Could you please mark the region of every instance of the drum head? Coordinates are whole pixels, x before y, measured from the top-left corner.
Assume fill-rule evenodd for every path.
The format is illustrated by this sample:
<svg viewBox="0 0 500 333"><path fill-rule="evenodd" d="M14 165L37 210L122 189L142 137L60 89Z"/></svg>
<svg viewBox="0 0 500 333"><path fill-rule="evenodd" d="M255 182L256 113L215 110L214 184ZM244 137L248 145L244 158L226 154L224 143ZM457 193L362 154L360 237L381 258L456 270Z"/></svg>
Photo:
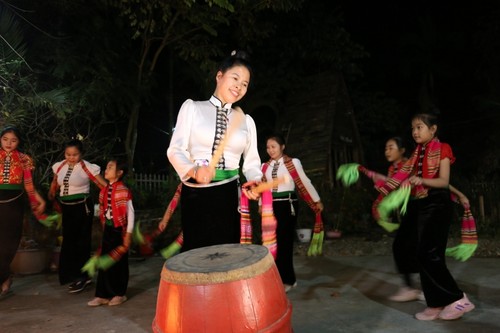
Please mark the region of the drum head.
<svg viewBox="0 0 500 333"><path fill-rule="evenodd" d="M173 282L198 283L215 283L246 278L260 273L268 269L270 265L274 265L274 261L266 247L258 245L224 244L194 249L177 255L167 260L162 273L162 277Z"/></svg>

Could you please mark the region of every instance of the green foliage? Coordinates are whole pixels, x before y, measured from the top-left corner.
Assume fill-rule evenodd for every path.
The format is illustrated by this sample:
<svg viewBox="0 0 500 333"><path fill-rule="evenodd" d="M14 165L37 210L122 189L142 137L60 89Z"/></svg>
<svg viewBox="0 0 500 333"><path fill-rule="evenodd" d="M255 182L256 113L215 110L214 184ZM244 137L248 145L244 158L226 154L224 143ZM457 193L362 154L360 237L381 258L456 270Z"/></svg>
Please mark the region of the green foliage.
<svg viewBox="0 0 500 333"><path fill-rule="evenodd" d="M329 20L328 11L323 12L325 19L309 20L313 14L309 9L306 16L296 11L308 2L301 0L228 1L222 0L191 1L187 0L162 0L54 1L34 2L27 0L19 0L16 8L27 8L16 12L30 39L28 58L35 68L34 76L23 76L43 98L42 100L26 100L40 108L50 108L57 118L65 121L76 113L86 113L89 118L104 122L104 126L99 123L94 132L112 138L116 147L121 145L130 157L135 155L138 124L146 113L154 113L157 105L164 107L163 94L157 94L165 89L158 81L166 77L179 89L179 81L199 82L196 86L190 84L194 94L208 94L213 84L213 75L208 75L215 67L215 62L235 48L252 49L261 53L255 59L267 64L269 60L277 60L278 64L270 61L260 72L270 74L259 82L271 82L270 87L282 87L280 92L284 91L283 78L294 74L286 72L295 65L312 61L324 68L330 67L332 60L336 64L351 64L352 56L341 55L342 49L351 46L353 50L360 50L349 39L348 34L338 27L337 20ZM329 31L333 34L322 34L329 47L315 54L316 46L308 48L308 56L300 56L299 62L288 62L295 57L283 56L297 51L297 38L307 40L319 30ZM175 109L170 107L170 122L175 119ZM278 33L287 38L270 39ZM175 95L167 97L173 107ZM182 69L176 67L179 61L184 65ZM164 64L170 62L172 67L166 69ZM276 90L260 87L271 93ZM307 33L302 32L303 26L307 27ZM91 140L93 136L82 133ZM50 96L42 95L46 90ZM304 69L310 66L297 66ZM168 129L174 124L167 124Z"/></svg>
<svg viewBox="0 0 500 333"><path fill-rule="evenodd" d="M0 9L0 60L3 65L9 66L9 63L13 62L14 64L18 63L18 59L22 60L27 48L27 45L24 40L21 27L13 14L9 9L8 4L1 0L2 5ZM1 74L0 78L2 78Z"/></svg>
<svg viewBox="0 0 500 333"><path fill-rule="evenodd" d="M97 15L86 21L85 26L72 26L72 29L81 29L81 34L77 33L75 38L70 38L68 26L60 25L57 33L66 36L59 38L39 29L36 23L48 23L49 16L58 13L70 19L89 7L77 2L57 7L55 3L30 3L32 10L39 15L24 17L30 12L21 10L17 7L2 7L0 22L3 27L9 21L8 30L1 30L0 50L5 50L9 47L16 46L15 52L9 53L12 58L9 62L0 61L0 75L3 89L0 93L0 127L7 123L16 125L26 139L23 149L35 158L37 164L36 177L39 182L47 182L52 173L50 168L53 163L62 157L62 144L73 137L82 137L86 153L84 158L97 162L105 160L115 145L119 123L114 116L124 109L129 97L133 97L122 84L117 84L118 70L110 71L111 64L116 64L117 54L109 51L110 41L120 39L112 36L112 32L102 28L105 18ZM25 48L24 38L30 36L32 41L29 48ZM96 28L110 33L97 35ZM93 40L92 48L89 48L89 39ZM99 7L93 7L89 10L99 11ZM30 31L28 27L35 27L36 31ZM94 36L103 36L100 40ZM22 31L19 21L23 23Z"/></svg>

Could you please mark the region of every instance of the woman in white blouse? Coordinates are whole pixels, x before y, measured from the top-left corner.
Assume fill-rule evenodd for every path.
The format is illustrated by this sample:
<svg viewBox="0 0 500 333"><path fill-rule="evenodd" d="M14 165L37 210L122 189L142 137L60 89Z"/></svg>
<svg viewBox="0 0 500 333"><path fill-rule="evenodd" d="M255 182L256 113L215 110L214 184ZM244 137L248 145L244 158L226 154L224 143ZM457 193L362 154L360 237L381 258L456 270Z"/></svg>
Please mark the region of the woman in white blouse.
<svg viewBox="0 0 500 333"><path fill-rule="evenodd" d="M276 264L286 291L288 292L292 287L296 286L296 278L293 263L293 246L299 206L297 196L297 192L304 200L309 201L309 205L319 212L323 210L323 205L317 192L309 179L306 175L299 159L289 157L284 154L285 144L284 138L280 135L271 135L266 141L266 150L271 159L262 165L262 169L264 173L264 178L268 181L286 176L294 181L280 183L272 189L273 199L273 209L277 222L277 253Z"/></svg>
<svg viewBox="0 0 500 333"><path fill-rule="evenodd" d="M244 97L250 82L251 69L245 52L234 52L221 63L216 74L216 88L210 99L205 101L186 100L180 109L175 128L167 153L168 158L183 183L181 194L181 219L184 238L183 251L206 246L240 242L240 216L238 211L239 199L239 175L240 161L243 156L242 172L248 182L242 190L250 199L258 199L258 194L252 193L251 188L261 181L262 175L260 168L261 161L258 153L255 123L249 115L245 115L241 110L232 108L232 105ZM223 147L222 155L214 164L213 157L219 146ZM221 144L228 131L226 144Z"/></svg>
<svg viewBox="0 0 500 333"><path fill-rule="evenodd" d="M59 266L59 280L61 285L69 283L69 293L81 292L92 281L86 273L82 273L81 269L90 257L91 245L91 231L94 213L93 201L90 195L90 180L100 188L104 187L107 183L100 174L100 166L92 164L82 159L83 147L80 140L72 140L65 144L64 160L56 163L52 167L54 177L48 197L51 201L57 197L62 213L62 228L63 240L61 248Z"/></svg>

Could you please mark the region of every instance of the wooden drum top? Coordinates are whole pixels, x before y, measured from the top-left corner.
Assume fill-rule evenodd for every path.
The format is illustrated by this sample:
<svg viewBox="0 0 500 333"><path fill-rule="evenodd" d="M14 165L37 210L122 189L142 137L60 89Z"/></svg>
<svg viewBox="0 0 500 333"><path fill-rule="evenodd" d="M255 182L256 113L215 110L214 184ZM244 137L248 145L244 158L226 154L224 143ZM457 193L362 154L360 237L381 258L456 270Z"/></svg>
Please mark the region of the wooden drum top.
<svg viewBox="0 0 500 333"><path fill-rule="evenodd" d="M246 279L266 272L274 263L274 259L266 247L259 245L224 244L205 247L191 250L177 255L167 260L161 275L162 279L168 282L179 284L193 284L197 285L208 284L221 283Z"/></svg>

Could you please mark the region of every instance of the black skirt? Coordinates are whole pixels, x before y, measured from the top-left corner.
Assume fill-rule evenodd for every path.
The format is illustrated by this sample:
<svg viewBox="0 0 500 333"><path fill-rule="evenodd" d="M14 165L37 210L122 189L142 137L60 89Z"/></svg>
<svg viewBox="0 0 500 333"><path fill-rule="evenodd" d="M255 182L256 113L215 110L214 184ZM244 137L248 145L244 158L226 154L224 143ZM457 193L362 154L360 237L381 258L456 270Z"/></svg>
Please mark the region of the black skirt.
<svg viewBox="0 0 500 333"><path fill-rule="evenodd" d="M293 285L296 281L296 277L293 262L293 253L297 219L299 207L297 200L293 201L294 210L296 215L292 215L291 206L290 202L287 200L282 200L278 201L273 201L273 209L277 222L277 228L276 232L277 238L277 257L275 262L281 277L283 284Z"/></svg>
<svg viewBox="0 0 500 333"><path fill-rule="evenodd" d="M240 215L238 211L239 198L238 187L238 181L235 180L225 184L210 187L200 188L196 188L183 185L181 195L181 219L184 238L184 243L182 249L183 252L193 249L207 246L234 243L240 243Z"/></svg>
<svg viewBox="0 0 500 333"><path fill-rule="evenodd" d="M18 249L21 238L23 227L23 221L25 205L25 197L23 194L23 190L0 190L0 284L4 282L10 275L10 265Z"/></svg>
<svg viewBox="0 0 500 333"><path fill-rule="evenodd" d="M125 253L115 264L105 271L99 270L97 279L95 296L97 297L110 299L116 296L125 296L128 286L129 276L128 253ZM123 243L122 231L123 227L116 228L113 226L106 225L103 232L101 251L102 256L106 254Z"/></svg>
<svg viewBox="0 0 500 333"><path fill-rule="evenodd" d="M82 273L81 269L90 257L91 245L91 234L93 218L93 202L89 196L86 200L79 199L69 202L61 203L62 213L62 227L63 241L61 247L59 267L59 278L60 284L64 284L88 278L86 273Z"/></svg>

